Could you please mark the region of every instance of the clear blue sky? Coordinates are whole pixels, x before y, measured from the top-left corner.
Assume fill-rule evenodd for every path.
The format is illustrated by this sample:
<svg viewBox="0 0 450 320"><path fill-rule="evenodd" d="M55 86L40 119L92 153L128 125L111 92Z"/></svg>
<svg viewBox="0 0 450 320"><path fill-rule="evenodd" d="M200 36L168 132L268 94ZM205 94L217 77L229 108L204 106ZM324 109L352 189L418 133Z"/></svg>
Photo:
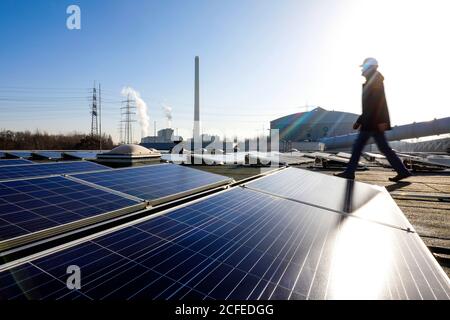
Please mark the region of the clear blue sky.
<svg viewBox="0 0 450 320"><path fill-rule="evenodd" d="M449 11L446 1L298 0L87 0L83 1L49 0L0 0L0 37L2 45L0 52L0 128L20 130L37 128L51 132L88 131L90 126L88 91L94 80L100 81L104 90L104 130L117 138L120 115L121 88L130 86L139 91L148 105L152 133L155 119L159 130L167 124L160 104L165 103L173 108L173 127L180 128L180 134L187 135L192 131L194 55L199 55L201 60L201 118L204 132L252 136L268 126L271 119L298 111L306 104L322 106L326 108L359 113L361 81L358 66L366 56L375 56L381 63L381 71L385 74L388 100L394 125L449 115L448 82L450 49L445 40L450 26L445 13ZM71 3L81 7L81 30L67 30L66 25L66 9Z"/></svg>

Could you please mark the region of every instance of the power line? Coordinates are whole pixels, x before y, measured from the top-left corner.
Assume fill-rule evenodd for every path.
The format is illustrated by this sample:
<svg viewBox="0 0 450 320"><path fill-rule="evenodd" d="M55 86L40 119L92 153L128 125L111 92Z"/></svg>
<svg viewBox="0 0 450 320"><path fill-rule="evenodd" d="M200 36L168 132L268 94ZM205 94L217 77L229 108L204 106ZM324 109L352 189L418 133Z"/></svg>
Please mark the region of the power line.
<svg viewBox="0 0 450 320"><path fill-rule="evenodd" d="M102 149L102 106L101 89L101 85L99 82L99 142L100 152Z"/></svg>
<svg viewBox="0 0 450 320"><path fill-rule="evenodd" d="M71 87L38 87L18 86L0 86L0 90L40 90L65 91L80 91L84 90L89 91L90 89L91 88Z"/></svg>
<svg viewBox="0 0 450 320"><path fill-rule="evenodd" d="M91 113L91 137L98 137L98 128L97 99L97 91L95 81L94 83L93 92L92 96Z"/></svg>
<svg viewBox="0 0 450 320"><path fill-rule="evenodd" d="M121 144L124 143L123 138L123 125L122 121L119 121L119 123L118 130L120 139L119 141Z"/></svg>
<svg viewBox="0 0 450 320"><path fill-rule="evenodd" d="M137 121L132 118L132 116L136 114L133 110L137 109L136 108L134 104L134 100L130 100L130 95L128 95L126 100L122 102L126 103L125 107L121 107L121 110L126 110L121 113L122 120L121 120L124 124L124 141L126 144L130 144L133 142L132 133L132 123Z"/></svg>

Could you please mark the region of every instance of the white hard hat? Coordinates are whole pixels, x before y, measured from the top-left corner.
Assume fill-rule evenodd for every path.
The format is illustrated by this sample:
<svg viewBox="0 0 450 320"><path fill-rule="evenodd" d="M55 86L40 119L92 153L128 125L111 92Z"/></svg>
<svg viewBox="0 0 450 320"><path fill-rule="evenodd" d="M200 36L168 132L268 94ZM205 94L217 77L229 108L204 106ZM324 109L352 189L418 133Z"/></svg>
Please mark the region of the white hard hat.
<svg viewBox="0 0 450 320"><path fill-rule="evenodd" d="M364 60L362 65L359 66L363 68L363 70L366 70L372 67L378 67L378 61L374 58L369 57Z"/></svg>

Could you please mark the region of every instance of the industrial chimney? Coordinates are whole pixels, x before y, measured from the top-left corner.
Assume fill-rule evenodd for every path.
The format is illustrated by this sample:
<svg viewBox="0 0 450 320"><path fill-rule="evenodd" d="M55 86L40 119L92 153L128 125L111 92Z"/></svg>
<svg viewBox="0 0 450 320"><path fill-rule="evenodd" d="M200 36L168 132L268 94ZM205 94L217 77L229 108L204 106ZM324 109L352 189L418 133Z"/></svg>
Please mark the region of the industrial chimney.
<svg viewBox="0 0 450 320"><path fill-rule="evenodd" d="M193 136L194 140L200 137L200 114L199 83L199 58L197 55L195 58L195 91L194 112L194 125Z"/></svg>

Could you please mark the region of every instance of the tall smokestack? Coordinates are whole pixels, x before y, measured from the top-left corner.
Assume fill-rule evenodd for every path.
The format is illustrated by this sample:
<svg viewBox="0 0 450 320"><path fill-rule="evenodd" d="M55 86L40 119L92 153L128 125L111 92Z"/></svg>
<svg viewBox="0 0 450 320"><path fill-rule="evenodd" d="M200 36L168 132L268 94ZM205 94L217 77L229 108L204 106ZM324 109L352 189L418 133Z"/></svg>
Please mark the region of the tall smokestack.
<svg viewBox="0 0 450 320"><path fill-rule="evenodd" d="M200 109L199 88L199 58L197 55L195 58L195 91L194 112L194 132L193 130L194 139L200 137Z"/></svg>

